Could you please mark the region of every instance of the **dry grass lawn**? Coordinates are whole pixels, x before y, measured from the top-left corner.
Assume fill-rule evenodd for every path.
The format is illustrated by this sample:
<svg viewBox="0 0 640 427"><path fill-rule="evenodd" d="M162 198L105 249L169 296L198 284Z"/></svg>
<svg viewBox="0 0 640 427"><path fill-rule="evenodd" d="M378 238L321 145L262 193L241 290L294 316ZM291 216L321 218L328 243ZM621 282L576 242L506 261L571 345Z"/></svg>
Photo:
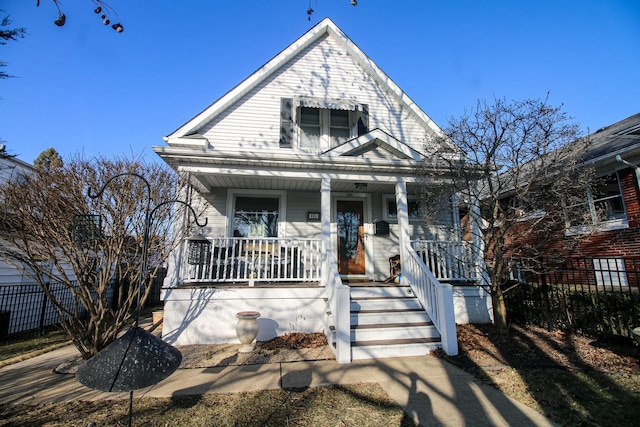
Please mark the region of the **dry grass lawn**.
<svg viewBox="0 0 640 427"><path fill-rule="evenodd" d="M301 392L282 390L263 391L233 394L212 394L161 399L142 398L134 400L133 425L138 426L279 426L306 426L313 427L332 426L414 426L413 422L405 416L401 408L377 384L367 383L354 385L310 388ZM25 405L0 406L0 426L69 426L86 427L91 421L96 426L126 426L128 422L128 401L72 402L60 404L50 404L33 407Z"/></svg>

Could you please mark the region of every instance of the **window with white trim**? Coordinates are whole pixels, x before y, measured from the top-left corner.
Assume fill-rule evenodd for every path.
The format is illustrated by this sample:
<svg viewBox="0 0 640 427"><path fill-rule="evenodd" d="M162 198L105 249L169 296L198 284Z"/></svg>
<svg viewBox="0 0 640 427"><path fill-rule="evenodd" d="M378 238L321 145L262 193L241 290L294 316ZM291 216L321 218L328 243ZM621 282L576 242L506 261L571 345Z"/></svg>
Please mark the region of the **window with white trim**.
<svg viewBox="0 0 640 427"><path fill-rule="evenodd" d="M341 144L348 140L368 133L369 119L368 105L356 103L348 100L331 100L322 98L302 97L282 98L280 116L280 139L279 144L281 148L297 148L303 151L324 151Z"/></svg>
<svg viewBox="0 0 640 427"><path fill-rule="evenodd" d="M260 197L240 195L236 195L234 200L233 221L233 237L252 237L256 238L267 237L278 237L279 207L280 202L278 197Z"/></svg>
<svg viewBox="0 0 640 427"><path fill-rule="evenodd" d="M629 284L624 258L594 258L593 261L594 272L597 285L602 286L606 286L627 287Z"/></svg>
<svg viewBox="0 0 640 427"><path fill-rule="evenodd" d="M353 111L333 109L326 109L307 107L299 107L298 117L299 133L299 148L309 150L322 150L331 148L339 145L355 136L355 115Z"/></svg>
<svg viewBox="0 0 640 427"><path fill-rule="evenodd" d="M569 233L578 233L587 228L593 226L612 227L614 228L627 226L627 219L625 207L617 174L615 173L596 179L586 191L583 201L571 205L565 206L565 220Z"/></svg>
<svg viewBox="0 0 640 427"><path fill-rule="evenodd" d="M383 219L388 220L397 221L397 207L395 195L383 195ZM409 221L421 221L422 217L421 200L417 197L413 197L409 196L407 199Z"/></svg>
<svg viewBox="0 0 640 427"><path fill-rule="evenodd" d="M500 199L500 207L504 216L510 220L514 219L518 221L526 221L542 217L546 214L544 206L544 193L531 192L525 200L524 200L516 195L507 196Z"/></svg>

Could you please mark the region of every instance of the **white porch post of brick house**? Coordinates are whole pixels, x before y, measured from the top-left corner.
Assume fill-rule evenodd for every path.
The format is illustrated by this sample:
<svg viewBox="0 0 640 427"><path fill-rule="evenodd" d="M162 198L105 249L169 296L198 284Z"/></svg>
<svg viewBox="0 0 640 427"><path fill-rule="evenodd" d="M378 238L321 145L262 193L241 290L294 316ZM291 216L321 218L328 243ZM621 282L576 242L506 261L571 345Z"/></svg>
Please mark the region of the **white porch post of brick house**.
<svg viewBox="0 0 640 427"><path fill-rule="evenodd" d="M406 183L400 179L396 184L396 201L398 225L399 231L398 230L399 249L401 260L401 265L402 283L408 283L412 278L408 277L409 272L402 270L402 264L409 256L407 249L410 243L409 222L408 212L407 191Z"/></svg>

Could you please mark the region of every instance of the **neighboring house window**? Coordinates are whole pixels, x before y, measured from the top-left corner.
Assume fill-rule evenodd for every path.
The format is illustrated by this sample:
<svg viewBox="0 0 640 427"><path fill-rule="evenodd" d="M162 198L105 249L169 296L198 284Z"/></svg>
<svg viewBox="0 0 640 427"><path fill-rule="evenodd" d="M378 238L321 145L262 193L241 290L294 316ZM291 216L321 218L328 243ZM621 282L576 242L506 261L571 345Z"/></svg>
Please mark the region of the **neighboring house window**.
<svg viewBox="0 0 640 427"><path fill-rule="evenodd" d="M623 286L625 287L629 285L624 259L620 258L595 258L593 261L594 271L597 285L602 286L614 286L619 287Z"/></svg>
<svg viewBox="0 0 640 427"><path fill-rule="evenodd" d="M395 196L391 195L383 195L383 219L388 220L398 220L397 212L397 208ZM408 197L407 204L408 202L408 215L410 221L422 221L421 212L421 204L419 198Z"/></svg>
<svg viewBox="0 0 640 427"><path fill-rule="evenodd" d="M627 226L627 219L623 200L617 174L612 174L597 179L586 192L584 201L572 205L566 206L565 210L566 214L566 222L569 233L577 233L585 231L589 226L597 226L607 228L619 228Z"/></svg>
<svg viewBox="0 0 640 427"><path fill-rule="evenodd" d="M500 199L500 208L507 218L512 219L514 218L518 221L524 221L539 218L545 215L545 210L542 200L528 200L527 202L514 195ZM529 199L533 199L536 195L533 194L529 195ZM543 197L539 193L538 198Z"/></svg>
<svg viewBox="0 0 640 427"><path fill-rule="evenodd" d="M233 218L233 237L278 237L279 205L280 202L278 197L261 197L245 196L237 195L235 199Z"/></svg>

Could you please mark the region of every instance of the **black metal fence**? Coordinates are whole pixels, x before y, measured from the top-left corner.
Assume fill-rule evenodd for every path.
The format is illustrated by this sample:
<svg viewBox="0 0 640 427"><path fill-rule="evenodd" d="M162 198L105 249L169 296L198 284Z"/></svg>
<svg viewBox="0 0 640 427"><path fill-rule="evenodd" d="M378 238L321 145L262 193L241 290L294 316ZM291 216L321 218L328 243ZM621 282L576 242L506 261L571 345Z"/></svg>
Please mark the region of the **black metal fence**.
<svg viewBox="0 0 640 427"><path fill-rule="evenodd" d="M159 268L156 275L153 280L151 286L151 290L145 303L146 306L151 306L160 304L162 302L161 297L161 292L164 280L167 272L166 268Z"/></svg>
<svg viewBox="0 0 640 427"><path fill-rule="evenodd" d="M561 260L548 259L538 260L534 263L530 261L513 260L512 283L516 286L504 295L510 321L521 324L531 324L553 330L570 329L587 334L631 337L631 330L640 325L640 258L573 258Z"/></svg>
<svg viewBox="0 0 640 427"><path fill-rule="evenodd" d="M0 339L15 338L16 336L37 335L41 334L60 323L59 314L39 284L33 284L0 285ZM71 290L65 285L58 283L47 284L48 291L64 306L72 307L74 303ZM112 303L115 285L111 283L107 290L107 300ZM78 312L79 317L86 316L86 309L79 303Z"/></svg>
<svg viewBox="0 0 640 427"><path fill-rule="evenodd" d="M0 285L0 341L37 336L55 328L60 322L59 314L51 302L46 296L44 291L38 284L10 284L8 285ZM71 292L65 285L58 283L53 283L48 285L49 290L61 304L68 306L73 305L73 297ZM147 306L156 305L161 302L160 295L162 284L166 273L166 269L160 269L152 284L152 288L146 302ZM107 300L113 305L117 304L117 295L118 283L112 282L107 289ZM80 304L78 313L81 318L87 314L85 309Z"/></svg>

